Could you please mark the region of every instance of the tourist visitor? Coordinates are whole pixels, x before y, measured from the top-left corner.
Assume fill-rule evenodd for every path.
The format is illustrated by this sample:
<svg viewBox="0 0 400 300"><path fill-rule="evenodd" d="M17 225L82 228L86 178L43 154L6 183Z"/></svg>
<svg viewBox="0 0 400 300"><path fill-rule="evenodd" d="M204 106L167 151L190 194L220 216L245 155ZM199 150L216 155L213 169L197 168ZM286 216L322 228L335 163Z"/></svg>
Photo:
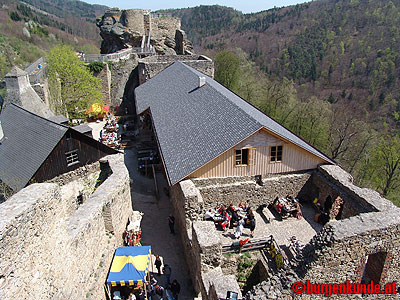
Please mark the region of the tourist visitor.
<svg viewBox="0 0 400 300"><path fill-rule="evenodd" d="M176 279L172 282L171 287L171 291L175 300L178 300L178 295L180 291L180 285Z"/></svg>
<svg viewBox="0 0 400 300"><path fill-rule="evenodd" d="M161 275L161 270L162 262L160 257L159 256L159 255L156 256L155 265L158 271L158 275Z"/></svg>
<svg viewBox="0 0 400 300"><path fill-rule="evenodd" d="M242 220L239 220L237 228L234 234L236 239L237 239L243 234L244 224L245 223L244 219L240 219Z"/></svg>
<svg viewBox="0 0 400 300"><path fill-rule="evenodd" d="M246 221L248 226L249 226L251 232L250 235L252 237L254 237L255 224L256 224L254 215L250 207L248 210L247 217L247 221Z"/></svg>
<svg viewBox="0 0 400 300"><path fill-rule="evenodd" d="M171 267L167 264L164 264L163 272L165 276L166 281L166 285L167 287L170 283L170 279L172 271Z"/></svg>
<svg viewBox="0 0 400 300"><path fill-rule="evenodd" d="M174 229L175 219L173 215L172 214L168 216L168 222L170 230L170 233L174 234L175 233Z"/></svg>

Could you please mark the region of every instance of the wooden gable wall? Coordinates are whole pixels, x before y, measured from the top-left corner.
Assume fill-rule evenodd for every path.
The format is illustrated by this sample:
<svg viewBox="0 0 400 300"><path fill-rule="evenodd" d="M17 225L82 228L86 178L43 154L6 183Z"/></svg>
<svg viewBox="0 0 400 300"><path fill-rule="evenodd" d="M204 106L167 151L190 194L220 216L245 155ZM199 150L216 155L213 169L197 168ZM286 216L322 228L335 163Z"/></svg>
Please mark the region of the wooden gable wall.
<svg viewBox="0 0 400 300"><path fill-rule="evenodd" d="M81 133L71 129L69 129L44 162L32 178L34 182L42 182L53 178L62 174L76 169L82 166L93 163L106 155L118 153L117 151ZM71 166L67 166L66 153L77 150L79 162Z"/></svg>
<svg viewBox="0 0 400 300"><path fill-rule="evenodd" d="M186 178L201 178L218 177L241 176L248 176L287 173L305 170L315 169L320 164L326 161L293 144L285 141L262 129L208 163L191 174ZM235 166L235 149L256 148L256 155L255 164L251 166ZM270 147L283 145L283 156L281 162L270 162Z"/></svg>

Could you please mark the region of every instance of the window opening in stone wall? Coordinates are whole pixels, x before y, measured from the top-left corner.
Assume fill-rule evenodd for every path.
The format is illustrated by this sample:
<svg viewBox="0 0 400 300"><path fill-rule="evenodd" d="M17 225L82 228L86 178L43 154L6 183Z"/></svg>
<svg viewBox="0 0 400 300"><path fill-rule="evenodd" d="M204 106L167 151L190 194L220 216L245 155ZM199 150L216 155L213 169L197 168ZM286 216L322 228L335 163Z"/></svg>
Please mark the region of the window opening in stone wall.
<svg viewBox="0 0 400 300"><path fill-rule="evenodd" d="M367 284L371 282L372 280L375 284L379 284L382 274L387 255L387 252L379 252L372 254L368 255L364 270L363 276L361 282L361 283L365 283Z"/></svg>
<svg viewBox="0 0 400 300"><path fill-rule="evenodd" d="M235 166L240 166L255 165L256 148L247 148L245 149L239 149L235 150Z"/></svg>
<svg viewBox="0 0 400 300"><path fill-rule="evenodd" d="M66 157L67 165L68 167L72 166L76 164L79 164L78 151L79 150L72 150L74 151L67 152L65 153Z"/></svg>
<svg viewBox="0 0 400 300"><path fill-rule="evenodd" d="M283 147L284 146L271 146L270 151L270 162L280 162L282 161Z"/></svg>

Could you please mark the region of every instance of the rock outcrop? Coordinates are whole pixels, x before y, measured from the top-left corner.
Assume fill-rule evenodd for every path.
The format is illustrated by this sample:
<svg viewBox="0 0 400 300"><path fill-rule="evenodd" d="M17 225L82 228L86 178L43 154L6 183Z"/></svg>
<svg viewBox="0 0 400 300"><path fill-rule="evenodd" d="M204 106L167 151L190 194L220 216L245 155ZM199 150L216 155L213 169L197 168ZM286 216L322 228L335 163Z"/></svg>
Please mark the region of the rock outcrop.
<svg viewBox="0 0 400 300"><path fill-rule="evenodd" d="M149 10L132 9L126 10L122 10L114 8L107 11L102 17L97 20L97 25L100 29L100 34L103 39L101 46L101 54L113 53L126 48L133 47L142 47L146 48L150 45L155 49L156 53L169 55L180 54L184 54L188 51L190 52L193 48L190 42L186 39L186 35L181 29L180 19L168 16L152 16ZM146 40L143 42L143 37Z"/></svg>

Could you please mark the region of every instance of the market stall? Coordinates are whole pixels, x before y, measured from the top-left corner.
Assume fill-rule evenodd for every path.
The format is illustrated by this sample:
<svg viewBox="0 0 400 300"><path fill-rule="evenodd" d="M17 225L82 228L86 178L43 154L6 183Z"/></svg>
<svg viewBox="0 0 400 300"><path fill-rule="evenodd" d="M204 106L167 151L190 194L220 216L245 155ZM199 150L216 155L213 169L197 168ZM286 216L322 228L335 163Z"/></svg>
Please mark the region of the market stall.
<svg viewBox="0 0 400 300"><path fill-rule="evenodd" d="M146 293L146 286L145 286L149 279L149 268L152 264L151 259L151 246L133 246L131 247L120 247L116 249L107 280L107 291L111 300L116 293L122 299L128 299L130 293L136 294L141 293Z"/></svg>

